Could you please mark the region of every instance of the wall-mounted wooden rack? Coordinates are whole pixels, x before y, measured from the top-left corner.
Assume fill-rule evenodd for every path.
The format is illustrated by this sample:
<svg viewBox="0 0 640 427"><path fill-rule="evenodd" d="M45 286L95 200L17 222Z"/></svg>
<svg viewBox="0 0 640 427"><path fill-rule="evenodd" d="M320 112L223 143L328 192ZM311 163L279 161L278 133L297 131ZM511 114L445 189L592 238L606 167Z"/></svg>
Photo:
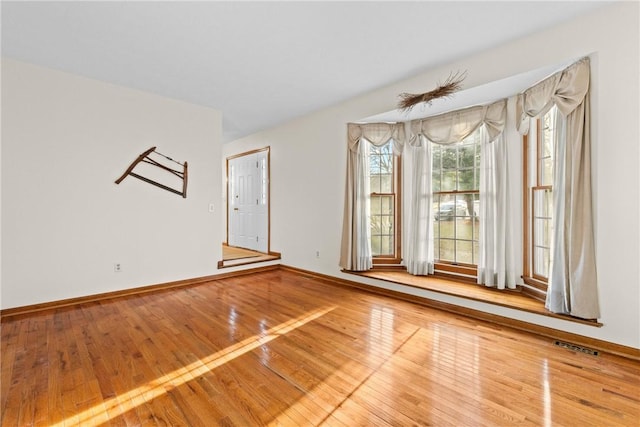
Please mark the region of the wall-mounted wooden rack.
<svg viewBox="0 0 640 427"><path fill-rule="evenodd" d="M131 164L123 174L114 183L119 184L129 175L148 183L173 193L180 195L184 198L187 198L188 165L186 161L181 163L163 154L156 151L156 147L154 146L139 155ZM180 191L158 182L148 177L143 176L133 171L139 163L146 163L168 172L182 180L182 190ZM163 164L150 156L157 155L165 159L178 165L182 166L182 170L178 170Z"/></svg>

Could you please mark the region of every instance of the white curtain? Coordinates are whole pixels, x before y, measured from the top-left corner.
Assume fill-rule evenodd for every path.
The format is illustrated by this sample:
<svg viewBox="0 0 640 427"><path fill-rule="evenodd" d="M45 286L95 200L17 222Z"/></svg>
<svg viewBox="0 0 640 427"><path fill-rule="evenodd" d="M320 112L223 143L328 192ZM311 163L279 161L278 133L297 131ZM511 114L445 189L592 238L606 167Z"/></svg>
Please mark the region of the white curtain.
<svg viewBox="0 0 640 427"><path fill-rule="evenodd" d="M353 271L364 271L372 268L372 261L370 237L369 143L380 147L392 140L394 155L401 155L405 138L404 123L373 123L363 124L349 123L347 127L348 139L347 174L340 265L343 269Z"/></svg>
<svg viewBox="0 0 640 427"><path fill-rule="evenodd" d="M508 145L502 132L491 142L487 133L483 128L480 173L480 233L477 283L500 289L515 289L517 280L515 254L515 244L514 223L515 219L510 198L508 158Z"/></svg>
<svg viewBox="0 0 640 427"><path fill-rule="evenodd" d="M414 182L413 197L410 204L409 228L406 263L408 272L412 274L433 274L433 248L431 170L430 142L446 145L460 142L482 127L482 159L480 182L483 187L480 192L480 247L478 271L478 282L503 289L516 287L515 264L512 251L514 246L513 233L499 234L501 230L512 230L513 215L509 215L509 199L506 163L507 155L507 146L502 136L506 121L506 100L501 100L489 105L472 107L417 121L411 123L411 145L414 155L412 175Z"/></svg>
<svg viewBox="0 0 640 427"><path fill-rule="evenodd" d="M410 160L412 189L410 201L407 240L406 246L405 265L408 272L414 275L423 275L434 274L434 255L432 203L431 143L422 135L416 135L407 151Z"/></svg>
<svg viewBox="0 0 640 427"><path fill-rule="evenodd" d="M549 77L518 96L517 106L518 129L523 135L528 132L530 119L543 114L556 105L564 120L556 139L555 164L553 183L554 217L554 234L552 250L553 259L546 302L546 308L555 313L563 313L582 318L594 319L600 316L598 299L591 189L590 116L589 90L590 70L590 58L584 58L564 70Z"/></svg>

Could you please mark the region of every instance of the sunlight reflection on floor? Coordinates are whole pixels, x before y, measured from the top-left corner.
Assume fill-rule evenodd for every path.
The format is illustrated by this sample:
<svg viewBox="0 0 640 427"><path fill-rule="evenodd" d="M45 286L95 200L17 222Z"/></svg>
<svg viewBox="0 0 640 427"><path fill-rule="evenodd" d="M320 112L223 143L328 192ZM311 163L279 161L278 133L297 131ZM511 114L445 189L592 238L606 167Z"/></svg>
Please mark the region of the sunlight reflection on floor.
<svg viewBox="0 0 640 427"><path fill-rule="evenodd" d="M61 427L67 425L96 425L109 420L109 412L122 414L161 395L174 388L196 379L201 375L205 374L218 367L271 341L320 317L336 308L336 305L317 309L283 323L267 330L263 333L248 338L209 356L187 365L137 388L116 396L84 411L73 415L53 425L52 427Z"/></svg>

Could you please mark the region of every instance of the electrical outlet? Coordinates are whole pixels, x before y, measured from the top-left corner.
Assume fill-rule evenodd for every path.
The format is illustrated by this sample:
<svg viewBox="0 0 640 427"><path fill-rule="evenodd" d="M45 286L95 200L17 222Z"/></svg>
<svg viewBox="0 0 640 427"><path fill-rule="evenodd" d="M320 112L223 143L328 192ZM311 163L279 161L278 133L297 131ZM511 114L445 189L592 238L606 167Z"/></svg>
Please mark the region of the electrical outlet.
<svg viewBox="0 0 640 427"><path fill-rule="evenodd" d="M114 266L114 272L120 272L122 271L122 267L120 263L115 263Z"/></svg>
<svg viewBox="0 0 640 427"><path fill-rule="evenodd" d="M316 258L320 258L320 252L318 249L316 252Z"/></svg>

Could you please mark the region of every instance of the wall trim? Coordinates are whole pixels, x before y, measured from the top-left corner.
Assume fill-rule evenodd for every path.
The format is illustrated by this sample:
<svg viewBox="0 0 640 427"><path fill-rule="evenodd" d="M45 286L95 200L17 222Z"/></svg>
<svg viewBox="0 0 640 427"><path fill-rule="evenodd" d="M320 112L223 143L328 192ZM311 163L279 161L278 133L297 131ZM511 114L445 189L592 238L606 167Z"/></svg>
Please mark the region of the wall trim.
<svg viewBox="0 0 640 427"><path fill-rule="evenodd" d="M10 317L28 315L37 312L62 308L89 302L93 302L130 296L166 290L193 286L208 282L221 280L223 279L277 269L279 265L272 265L245 269L213 275L175 281L152 285L84 296L18 307L4 309L0 310L0 320Z"/></svg>

